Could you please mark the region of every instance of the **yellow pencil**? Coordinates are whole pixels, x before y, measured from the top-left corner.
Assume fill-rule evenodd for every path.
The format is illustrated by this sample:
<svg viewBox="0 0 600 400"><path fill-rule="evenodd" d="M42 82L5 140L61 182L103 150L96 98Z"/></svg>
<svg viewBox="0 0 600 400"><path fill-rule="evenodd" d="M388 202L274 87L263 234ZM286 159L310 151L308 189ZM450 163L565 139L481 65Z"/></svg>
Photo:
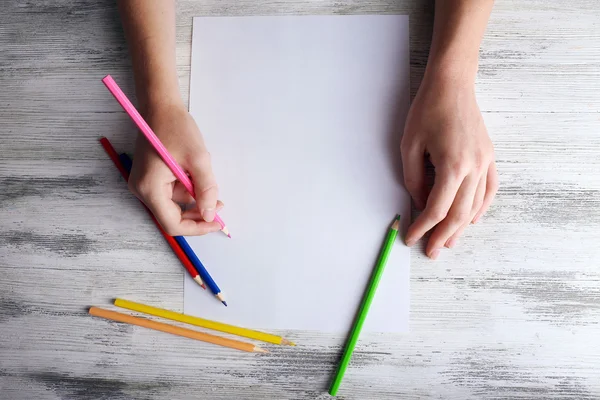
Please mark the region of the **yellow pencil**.
<svg viewBox="0 0 600 400"><path fill-rule="evenodd" d="M222 332L270 343L285 345L296 346L293 342L279 336L239 327L205 319L191 316L134 302L118 298L114 301L114 305L123 308L147 314L193 325Z"/></svg>
<svg viewBox="0 0 600 400"><path fill-rule="evenodd" d="M268 353L268 351L250 343L243 342L196 331L189 329L171 325L160 322L133 316L113 311L94 307L89 308L89 314L95 316L119 322L126 323L164 332L179 336L185 337L218 345L248 352L253 352Z"/></svg>

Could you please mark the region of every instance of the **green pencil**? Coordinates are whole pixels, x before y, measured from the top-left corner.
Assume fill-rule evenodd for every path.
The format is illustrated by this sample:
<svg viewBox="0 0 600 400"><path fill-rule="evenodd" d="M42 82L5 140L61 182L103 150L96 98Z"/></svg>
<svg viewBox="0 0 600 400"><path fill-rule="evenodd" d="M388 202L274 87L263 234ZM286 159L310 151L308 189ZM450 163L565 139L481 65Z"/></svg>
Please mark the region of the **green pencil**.
<svg viewBox="0 0 600 400"><path fill-rule="evenodd" d="M343 356L338 368L334 379L329 390L330 395L335 396L342 381L345 372L348 366L370 307L386 264L389 255L398 233L400 222L400 215L397 215L392 225L389 230L367 289L362 300L361 304L345 348Z"/></svg>

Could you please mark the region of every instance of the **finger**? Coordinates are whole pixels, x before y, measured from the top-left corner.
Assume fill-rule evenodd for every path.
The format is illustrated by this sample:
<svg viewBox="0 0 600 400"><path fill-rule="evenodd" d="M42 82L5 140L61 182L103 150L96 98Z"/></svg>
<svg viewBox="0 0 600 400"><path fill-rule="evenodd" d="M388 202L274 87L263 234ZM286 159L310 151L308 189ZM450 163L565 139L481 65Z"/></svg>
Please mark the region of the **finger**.
<svg viewBox="0 0 600 400"><path fill-rule="evenodd" d="M491 162L489 170L488 168L486 183L486 190L482 206L481 208L474 218L473 221L474 224L478 222L480 218L484 215L490 206L498 190L499 184L498 176L496 167L495 162Z"/></svg>
<svg viewBox="0 0 600 400"><path fill-rule="evenodd" d="M187 190L184 185L177 181L174 185L173 190L172 200L179 204L190 204L195 201L193 197Z"/></svg>
<svg viewBox="0 0 600 400"><path fill-rule="evenodd" d="M477 188L473 202L470 215L469 220L462 225L446 242L444 246L448 248L453 248L457 244L458 240L463 233L465 229L469 226L471 222L473 217L478 213L481 208L485 194L486 188L486 184L487 174L484 174L480 179Z"/></svg>
<svg viewBox="0 0 600 400"><path fill-rule="evenodd" d="M192 236L201 235L220 230L220 225L216 222L196 221L189 219L183 219L180 207L174 202L164 193L155 193L147 197L145 203L152 212L165 231L171 236L186 235Z"/></svg>
<svg viewBox="0 0 600 400"><path fill-rule="evenodd" d="M216 180L212 171L210 160L210 155L207 153L203 153L197 157L192 164L190 171L191 177L194 185L197 207L200 211L204 220L208 222L212 222L215 216L218 196L218 190Z"/></svg>
<svg viewBox="0 0 600 400"><path fill-rule="evenodd" d="M440 250L452 234L458 230L462 225L470 221L472 205L480 178L481 177L469 174L462 183L457 193L453 203L445 219L436 227L431 236L427 245L426 253L431 259L436 259Z"/></svg>
<svg viewBox="0 0 600 400"><path fill-rule="evenodd" d="M471 215L470 220L471 222L475 216L479 213L483 205L487 188L487 170L481 177L479 182L473 203L471 211Z"/></svg>
<svg viewBox="0 0 600 400"><path fill-rule="evenodd" d="M200 221L204 220L200 211L196 208L192 209L190 209L183 212L182 214L182 218L186 219L190 219L198 221ZM217 214L224 206L224 204L220 201L217 202L216 210Z"/></svg>
<svg viewBox="0 0 600 400"><path fill-rule="evenodd" d="M464 178L448 172L448 169L442 169L436 177L434 185L429 196L424 210L409 228L406 237L406 244L410 246L414 245L422 236L445 218L451 206Z"/></svg>
<svg viewBox="0 0 600 400"><path fill-rule="evenodd" d="M426 197L426 186L424 160L424 149L414 146L411 148L402 147L402 162L405 187L413 199L417 209L421 210L425 207Z"/></svg>
<svg viewBox="0 0 600 400"><path fill-rule="evenodd" d="M221 227L219 223L215 221L210 222L202 221L196 221L188 219L181 219L179 226L175 229L175 233L171 233L171 236L199 236L214 232L217 232L221 230Z"/></svg>

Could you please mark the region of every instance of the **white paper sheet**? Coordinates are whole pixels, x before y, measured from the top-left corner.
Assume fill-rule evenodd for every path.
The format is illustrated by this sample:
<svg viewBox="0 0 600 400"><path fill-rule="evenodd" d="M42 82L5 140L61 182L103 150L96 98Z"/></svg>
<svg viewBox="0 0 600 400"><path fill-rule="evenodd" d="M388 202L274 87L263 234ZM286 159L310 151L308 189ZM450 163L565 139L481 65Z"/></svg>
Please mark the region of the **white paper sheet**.
<svg viewBox="0 0 600 400"><path fill-rule="evenodd" d="M185 313L256 329L302 329L345 333L351 326L386 233L396 213L403 215L403 232L410 217L409 198L402 185L399 143L409 102L409 33L407 16L282 16L274 17L194 17L190 95L190 110L205 137L225 207L220 214L231 230L232 240L219 233L187 238L225 295L229 304L227 308L185 276ZM365 325L365 331L402 332L408 329L409 305L409 251L399 238L395 245Z"/></svg>

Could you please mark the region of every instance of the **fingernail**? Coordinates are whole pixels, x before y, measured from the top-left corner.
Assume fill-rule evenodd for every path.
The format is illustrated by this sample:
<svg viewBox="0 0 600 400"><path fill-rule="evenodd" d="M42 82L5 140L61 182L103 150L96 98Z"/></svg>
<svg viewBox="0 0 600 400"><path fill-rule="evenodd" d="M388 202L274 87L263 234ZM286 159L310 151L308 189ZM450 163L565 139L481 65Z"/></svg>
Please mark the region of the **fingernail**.
<svg viewBox="0 0 600 400"><path fill-rule="evenodd" d="M203 219L207 222L211 222L214 220L215 216L215 209L213 208L208 208L210 209L206 209L202 210L202 215Z"/></svg>
<svg viewBox="0 0 600 400"><path fill-rule="evenodd" d="M457 241L457 239L455 238L450 238L446 243L446 247L448 248L452 248L456 245Z"/></svg>
<svg viewBox="0 0 600 400"><path fill-rule="evenodd" d="M479 220L481 216L479 213L478 215L476 215L472 221L472 224L476 224Z"/></svg>
<svg viewBox="0 0 600 400"><path fill-rule="evenodd" d="M412 238L411 239L407 239L405 243L406 243L406 245L410 247L411 246L413 246L416 242L416 240Z"/></svg>
<svg viewBox="0 0 600 400"><path fill-rule="evenodd" d="M436 249L431 252L430 252L429 256L432 260L436 260L439 257L440 251L439 249Z"/></svg>

